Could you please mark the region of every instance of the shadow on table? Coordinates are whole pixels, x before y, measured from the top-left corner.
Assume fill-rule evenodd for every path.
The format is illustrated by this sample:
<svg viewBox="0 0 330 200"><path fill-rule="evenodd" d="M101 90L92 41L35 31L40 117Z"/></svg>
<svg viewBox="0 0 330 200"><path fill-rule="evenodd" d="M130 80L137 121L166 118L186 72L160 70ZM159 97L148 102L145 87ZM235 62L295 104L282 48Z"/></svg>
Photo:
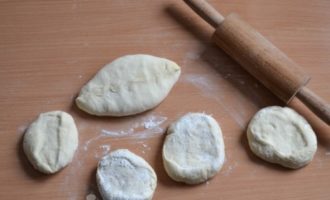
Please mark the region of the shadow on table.
<svg viewBox="0 0 330 200"><path fill-rule="evenodd" d="M98 199L102 199L98 189L96 178L97 167L95 167L91 172L90 174L88 184L89 182L89 187L88 191L86 195L86 197L91 194L96 196L95 197Z"/></svg>

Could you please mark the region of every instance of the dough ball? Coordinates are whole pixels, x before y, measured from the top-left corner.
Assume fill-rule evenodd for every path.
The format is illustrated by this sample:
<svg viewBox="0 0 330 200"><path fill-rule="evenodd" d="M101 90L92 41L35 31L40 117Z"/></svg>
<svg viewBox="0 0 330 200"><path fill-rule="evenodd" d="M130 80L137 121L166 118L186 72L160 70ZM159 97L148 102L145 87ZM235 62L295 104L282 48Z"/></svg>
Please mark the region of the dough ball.
<svg viewBox="0 0 330 200"><path fill-rule="evenodd" d="M23 148L26 155L28 159L35 168L40 171L47 174L55 173L67 165L72 161L73 157L78 145L78 134L76 126L73 119L69 114L62 111L53 111L49 112L40 114L38 118L30 125L26 132L24 136L23 143Z"/></svg>
<svg viewBox="0 0 330 200"><path fill-rule="evenodd" d="M181 71L179 66L175 63L167 59L146 55L128 55L119 58L108 64L97 73L94 78L89 81L81 90L79 95L76 100L76 103L79 108L90 114L101 116L126 116L140 113L153 108L163 101L170 91L171 89L178 79Z"/></svg>
<svg viewBox="0 0 330 200"><path fill-rule="evenodd" d="M305 119L293 110L287 107L272 106L259 110L248 125L247 134L249 145L253 153L266 161L279 164L285 167L296 169L304 166L312 160L317 148L317 142L315 134L311 127Z"/></svg>
<svg viewBox="0 0 330 200"><path fill-rule="evenodd" d="M147 162L142 158L138 156L126 149L120 149L110 153L102 158L99 162L97 170L97 180L98 186L100 193L104 200L147 200L152 199L153 194L155 190L157 182L157 178L155 172Z"/></svg>
<svg viewBox="0 0 330 200"><path fill-rule="evenodd" d="M168 129L162 152L164 166L167 173L174 181L184 182L188 184L197 184L205 181L214 176L221 168L224 162L225 158L224 144L221 130L217 122L212 117L202 113L188 113L172 124Z"/></svg>

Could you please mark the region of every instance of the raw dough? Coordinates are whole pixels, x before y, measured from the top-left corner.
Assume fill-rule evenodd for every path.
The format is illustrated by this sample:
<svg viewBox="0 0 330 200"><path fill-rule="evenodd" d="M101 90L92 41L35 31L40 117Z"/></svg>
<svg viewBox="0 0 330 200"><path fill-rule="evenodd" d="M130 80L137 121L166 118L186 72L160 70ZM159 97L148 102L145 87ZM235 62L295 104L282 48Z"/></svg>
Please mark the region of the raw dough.
<svg viewBox="0 0 330 200"><path fill-rule="evenodd" d="M42 172L47 174L54 173L58 171L67 165L72 161L73 157L78 145L78 134L76 126L73 119L69 114L62 111L53 111L49 112L40 114L38 118L31 124L24 135L23 146L24 151L27 157L33 166L38 170Z"/></svg>
<svg viewBox="0 0 330 200"><path fill-rule="evenodd" d="M89 81L82 89L76 100L76 102L79 108L91 114L101 116L125 116L140 113L153 108L156 106L167 96L171 89L178 79L180 74L180 67L175 63L167 59L146 55L128 55L119 58L108 64L97 73L94 78Z"/></svg>
<svg viewBox="0 0 330 200"><path fill-rule="evenodd" d="M247 133L249 145L251 149L256 155L265 160L272 163L276 163L286 167L296 169L304 166L312 160L317 148L317 142L315 134L311 127L305 119L293 110L287 107L271 106L260 110L252 119L248 126Z"/></svg>
<svg viewBox="0 0 330 200"><path fill-rule="evenodd" d="M163 147L163 161L165 169L168 175L173 179L180 182L184 182L188 184L195 184L203 182L214 176L221 168L224 162L225 158L224 144L221 130L217 122L212 117L202 113L188 113L182 117L168 128L167 134Z"/></svg>
<svg viewBox="0 0 330 200"><path fill-rule="evenodd" d="M152 199L153 194L155 190L157 182L157 178L155 172L147 162L142 158L138 156L126 149L119 149L103 157L100 161L98 165L97 172L97 181L99 190L104 200L147 200Z"/></svg>

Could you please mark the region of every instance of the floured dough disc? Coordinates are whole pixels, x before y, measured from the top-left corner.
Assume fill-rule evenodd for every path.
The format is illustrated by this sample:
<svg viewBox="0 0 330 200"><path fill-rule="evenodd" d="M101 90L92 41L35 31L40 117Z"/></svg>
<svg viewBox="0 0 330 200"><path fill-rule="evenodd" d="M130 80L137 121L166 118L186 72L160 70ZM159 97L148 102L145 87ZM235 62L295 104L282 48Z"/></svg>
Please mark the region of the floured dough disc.
<svg viewBox="0 0 330 200"><path fill-rule="evenodd" d="M97 174L97 181L100 192L104 200L147 200L152 199L153 194L155 190L157 182L157 178L155 172L147 162L142 158L138 156L126 149L119 149L103 157L100 161L98 165Z"/></svg>
<svg viewBox="0 0 330 200"><path fill-rule="evenodd" d="M54 173L58 171L67 165L72 161L73 157L78 145L78 134L76 126L72 117L68 114L62 111L53 111L49 112L40 114L38 118L30 125L26 132L24 136L23 144L23 148L26 155L33 166L38 170L44 173Z"/></svg>
<svg viewBox="0 0 330 200"><path fill-rule="evenodd" d="M140 113L153 108L163 101L170 91L171 89L178 79L180 74L180 67L175 63L167 59L157 57L148 55L142 55L129 55L121 57L108 64L97 73L94 78L89 81L81 90L76 102L79 108L91 114L101 116L125 116Z"/></svg>
<svg viewBox="0 0 330 200"><path fill-rule="evenodd" d="M163 160L165 169L168 175L173 179L180 182L184 182L190 184L195 184L203 182L214 176L221 168L224 162L225 158L224 144L221 130L217 122L210 116L200 113L188 113L182 117L168 128L167 134L163 147Z"/></svg>
<svg viewBox="0 0 330 200"><path fill-rule="evenodd" d="M272 106L260 110L252 119L248 126L247 133L249 145L251 149L256 155L265 160L272 163L276 163L286 167L296 169L304 166L312 160L317 148L317 142L315 134L311 127L305 119L293 110L287 107Z"/></svg>

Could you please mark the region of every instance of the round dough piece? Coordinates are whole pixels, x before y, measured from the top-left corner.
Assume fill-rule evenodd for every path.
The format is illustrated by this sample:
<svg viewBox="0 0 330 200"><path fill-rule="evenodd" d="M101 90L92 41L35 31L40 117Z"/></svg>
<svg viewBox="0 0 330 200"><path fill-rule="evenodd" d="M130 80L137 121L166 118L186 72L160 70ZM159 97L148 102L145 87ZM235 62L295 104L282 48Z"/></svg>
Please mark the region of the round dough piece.
<svg viewBox="0 0 330 200"><path fill-rule="evenodd" d="M197 184L205 181L216 175L216 174L221 168L224 162L225 158L224 144L221 130L217 122L212 117L202 113L188 113L172 124L168 129L162 152L164 166L167 173L173 180L180 182L184 182L188 184Z"/></svg>
<svg viewBox="0 0 330 200"><path fill-rule="evenodd" d="M264 108L257 112L248 125L247 134L249 145L253 153L266 161L279 164L285 167L296 169L305 166L312 160L317 148L317 140L314 132L311 127L305 119L292 109L287 107L272 106Z"/></svg>
<svg viewBox="0 0 330 200"><path fill-rule="evenodd" d="M154 171L148 163L142 158L138 156L126 149L120 149L110 153L102 158L99 162L97 170L97 181L99 190L104 200L147 200L152 199L157 183L157 179L156 175Z"/></svg>
<svg viewBox="0 0 330 200"><path fill-rule="evenodd" d="M164 58L154 57L156 56L137 54L139 55L129 55L121 57L108 64L97 73L81 90L79 95L76 100L76 103L79 108L92 115L105 116L126 116L140 113L153 108L163 101L170 91L178 79L181 71L179 66L174 62Z"/></svg>
<svg viewBox="0 0 330 200"><path fill-rule="evenodd" d="M52 111L50 112L42 113L29 127L26 132L24 136L23 143L23 148L26 155L31 164L38 170L44 173L49 174L54 173L58 171L67 165L72 161L74 154L78 146L78 134L76 126L73 119L69 114L62 111Z"/></svg>

